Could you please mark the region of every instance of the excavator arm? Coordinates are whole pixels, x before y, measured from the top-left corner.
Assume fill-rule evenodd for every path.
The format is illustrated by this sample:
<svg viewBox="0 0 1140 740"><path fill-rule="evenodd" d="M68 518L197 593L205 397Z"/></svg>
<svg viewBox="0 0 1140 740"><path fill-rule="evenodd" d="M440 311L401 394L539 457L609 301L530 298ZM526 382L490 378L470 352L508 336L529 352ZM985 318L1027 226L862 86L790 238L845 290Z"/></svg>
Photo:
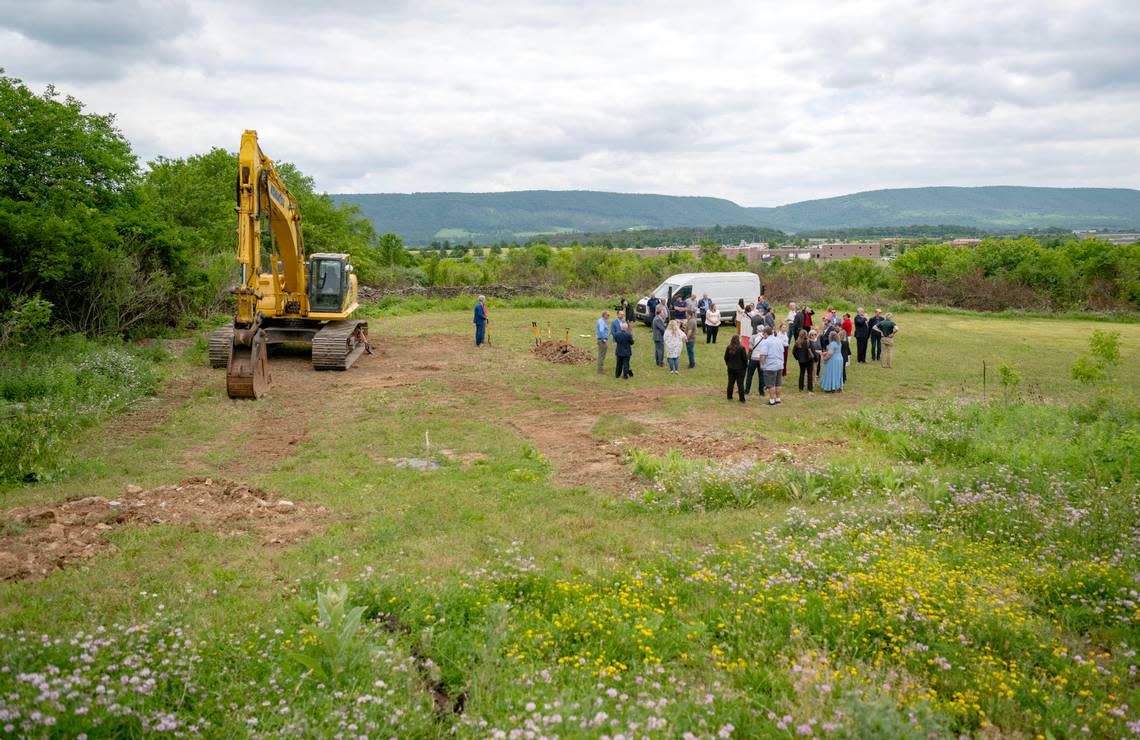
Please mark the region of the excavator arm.
<svg viewBox="0 0 1140 740"><path fill-rule="evenodd" d="M259 148L256 131L246 130L242 137L238 163L237 202L238 219L237 258L241 271L235 327L250 328L256 323L258 314L265 301L271 301L274 316L303 315L308 312L304 251L300 209L269 158ZM262 277L262 216L267 215L275 249L270 254L271 291L264 291Z"/></svg>
<svg viewBox="0 0 1140 740"><path fill-rule="evenodd" d="M268 365L268 336L263 327L266 312L275 317L303 316L308 312L304 253L300 209L270 160L259 148L256 131L246 130L242 136L238 159L237 198L237 258L241 271L241 282L236 290L237 300L231 347L227 365L227 391L230 397L259 398L268 388L271 380ZM269 274L263 276L262 253L262 217L267 215L272 239Z"/></svg>
<svg viewBox="0 0 1140 740"><path fill-rule="evenodd" d="M312 346L313 368L321 370L347 370L364 351L370 351L367 339L367 321L349 318L357 307L357 281L346 253L318 253L305 257L299 205L286 186L272 161L260 150L256 132L248 129L242 136L238 159L237 186L237 259L241 274L233 325L216 331L211 337L209 354L211 365L227 367L227 394L232 398L260 398L269 388L268 345L285 342L309 342ZM267 251L263 244L263 226L267 221L271 242Z"/></svg>

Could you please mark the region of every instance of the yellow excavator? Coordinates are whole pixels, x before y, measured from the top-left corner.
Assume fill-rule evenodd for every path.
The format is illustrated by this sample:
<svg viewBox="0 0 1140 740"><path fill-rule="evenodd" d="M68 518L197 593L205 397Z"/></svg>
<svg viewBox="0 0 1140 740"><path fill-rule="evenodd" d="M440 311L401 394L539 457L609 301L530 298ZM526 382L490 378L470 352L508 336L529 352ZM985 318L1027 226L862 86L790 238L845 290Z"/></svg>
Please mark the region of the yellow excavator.
<svg viewBox="0 0 1140 740"><path fill-rule="evenodd" d="M311 343L313 367L318 370L347 370L369 348L366 321L349 318L357 308L357 280L346 253L315 253L305 257L299 206L269 159L259 148L256 131L246 130L242 137L238 160L237 187L237 258L241 271L241 283L234 289L237 299L233 323L212 333L209 344L209 360L212 367L226 367L226 391L231 398L260 398L268 389L271 379L268 364L268 345L289 342ZM269 240L263 240L263 227L267 222Z"/></svg>

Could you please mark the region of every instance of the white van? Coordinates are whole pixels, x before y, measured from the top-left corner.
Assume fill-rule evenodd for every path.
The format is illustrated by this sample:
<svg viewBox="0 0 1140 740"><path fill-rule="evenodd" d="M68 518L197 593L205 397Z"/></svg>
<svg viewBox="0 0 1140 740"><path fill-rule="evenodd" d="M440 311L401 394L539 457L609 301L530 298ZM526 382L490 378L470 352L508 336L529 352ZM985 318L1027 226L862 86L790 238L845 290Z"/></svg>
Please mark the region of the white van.
<svg viewBox="0 0 1140 740"><path fill-rule="evenodd" d="M692 296L699 300L706 292L726 323L734 323L738 300L744 299L745 304L753 303L762 292L759 276L751 272L702 272L677 274L669 277L649 295L657 297L662 303L671 302L679 294L686 299ZM635 307L635 318L646 324L651 324L653 317L648 310L648 296L640 299Z"/></svg>

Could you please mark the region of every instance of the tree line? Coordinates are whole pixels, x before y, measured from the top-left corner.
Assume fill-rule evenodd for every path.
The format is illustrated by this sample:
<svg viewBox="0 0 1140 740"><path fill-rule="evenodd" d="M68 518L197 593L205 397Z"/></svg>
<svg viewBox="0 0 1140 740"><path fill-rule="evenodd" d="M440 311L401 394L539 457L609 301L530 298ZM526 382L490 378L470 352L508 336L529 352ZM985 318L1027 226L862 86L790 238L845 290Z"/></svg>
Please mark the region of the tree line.
<svg viewBox="0 0 1140 740"><path fill-rule="evenodd" d="M141 334L228 308L228 288L236 281L234 195L236 154L220 148L186 158L159 158L142 165L110 116L85 112L83 104L49 87L40 95L0 73L0 343L47 325L92 336ZM657 230L652 242L703 241L701 253L679 252L647 259L616 247L648 244L644 235L616 245L606 234L593 244L564 246L546 243L478 248L472 245L436 243L433 249L409 251L395 233L379 234L358 209L317 191L313 180L287 161L276 166L300 204L307 249L349 253L362 283L378 287L480 285L506 283L550 286L551 291L627 295L647 291L671 273L752 269L785 294L805 298L851 294L986 310L1019 307L1045 309L1140 309L1140 245L1115 246L1056 233L1018 238L992 238L968 249L933 243L910 247L888 265L864 260L751 264L722 256L716 244L740 239L778 241L780 233L750 226Z"/></svg>
<svg viewBox="0 0 1140 740"><path fill-rule="evenodd" d="M45 325L92 336L137 334L209 314L226 305L227 289L236 281L234 194L237 155L219 148L194 156L175 159L160 157L143 165L115 124L114 116L87 112L81 102L50 87L38 94L0 72L0 341ZM379 235L354 207L336 204L292 164L280 163L277 168L300 205L308 250L349 252L365 282L383 267L399 265L407 253L395 235Z"/></svg>

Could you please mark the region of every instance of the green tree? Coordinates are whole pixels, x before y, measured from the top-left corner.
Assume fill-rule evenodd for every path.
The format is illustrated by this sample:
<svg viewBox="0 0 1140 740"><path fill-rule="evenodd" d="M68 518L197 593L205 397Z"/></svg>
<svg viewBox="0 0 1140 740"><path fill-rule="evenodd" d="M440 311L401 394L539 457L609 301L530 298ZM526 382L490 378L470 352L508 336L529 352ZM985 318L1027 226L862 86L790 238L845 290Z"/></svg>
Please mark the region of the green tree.
<svg viewBox="0 0 1140 740"><path fill-rule="evenodd" d="M699 255L702 260L709 258L714 258L721 255L721 245L716 241L712 239L705 239L700 241L699 246ZM719 231L721 227L717 226L713 231Z"/></svg>
<svg viewBox="0 0 1140 740"><path fill-rule="evenodd" d="M158 158L149 163L142 189L148 208L152 210L185 242L198 252L233 252L235 247L235 194L233 186L237 165L237 156L218 147L206 153L181 159Z"/></svg>
<svg viewBox="0 0 1140 740"><path fill-rule="evenodd" d="M184 247L147 208L146 200L139 191L140 173L129 145L114 125L113 116L85 113L80 102L71 97L61 98L52 86L38 96L16 79L0 75L0 311L37 293L53 307L53 321L74 330L92 333L122 333L140 324L170 320L174 305L172 280L187 269Z"/></svg>
<svg viewBox="0 0 1140 740"><path fill-rule="evenodd" d="M391 232L388 232L379 237L377 248L381 264L391 267L408 266L413 260L412 256L404 246L403 241L399 236Z"/></svg>
<svg viewBox="0 0 1140 740"><path fill-rule="evenodd" d="M136 185L139 178L137 163L128 143L114 124L114 116L84 113L82 103L71 96L62 97L50 84L42 95L36 95L16 79L5 76L0 68L0 198L18 202L32 202L58 213L79 206L108 210L116 204L119 196Z"/></svg>

